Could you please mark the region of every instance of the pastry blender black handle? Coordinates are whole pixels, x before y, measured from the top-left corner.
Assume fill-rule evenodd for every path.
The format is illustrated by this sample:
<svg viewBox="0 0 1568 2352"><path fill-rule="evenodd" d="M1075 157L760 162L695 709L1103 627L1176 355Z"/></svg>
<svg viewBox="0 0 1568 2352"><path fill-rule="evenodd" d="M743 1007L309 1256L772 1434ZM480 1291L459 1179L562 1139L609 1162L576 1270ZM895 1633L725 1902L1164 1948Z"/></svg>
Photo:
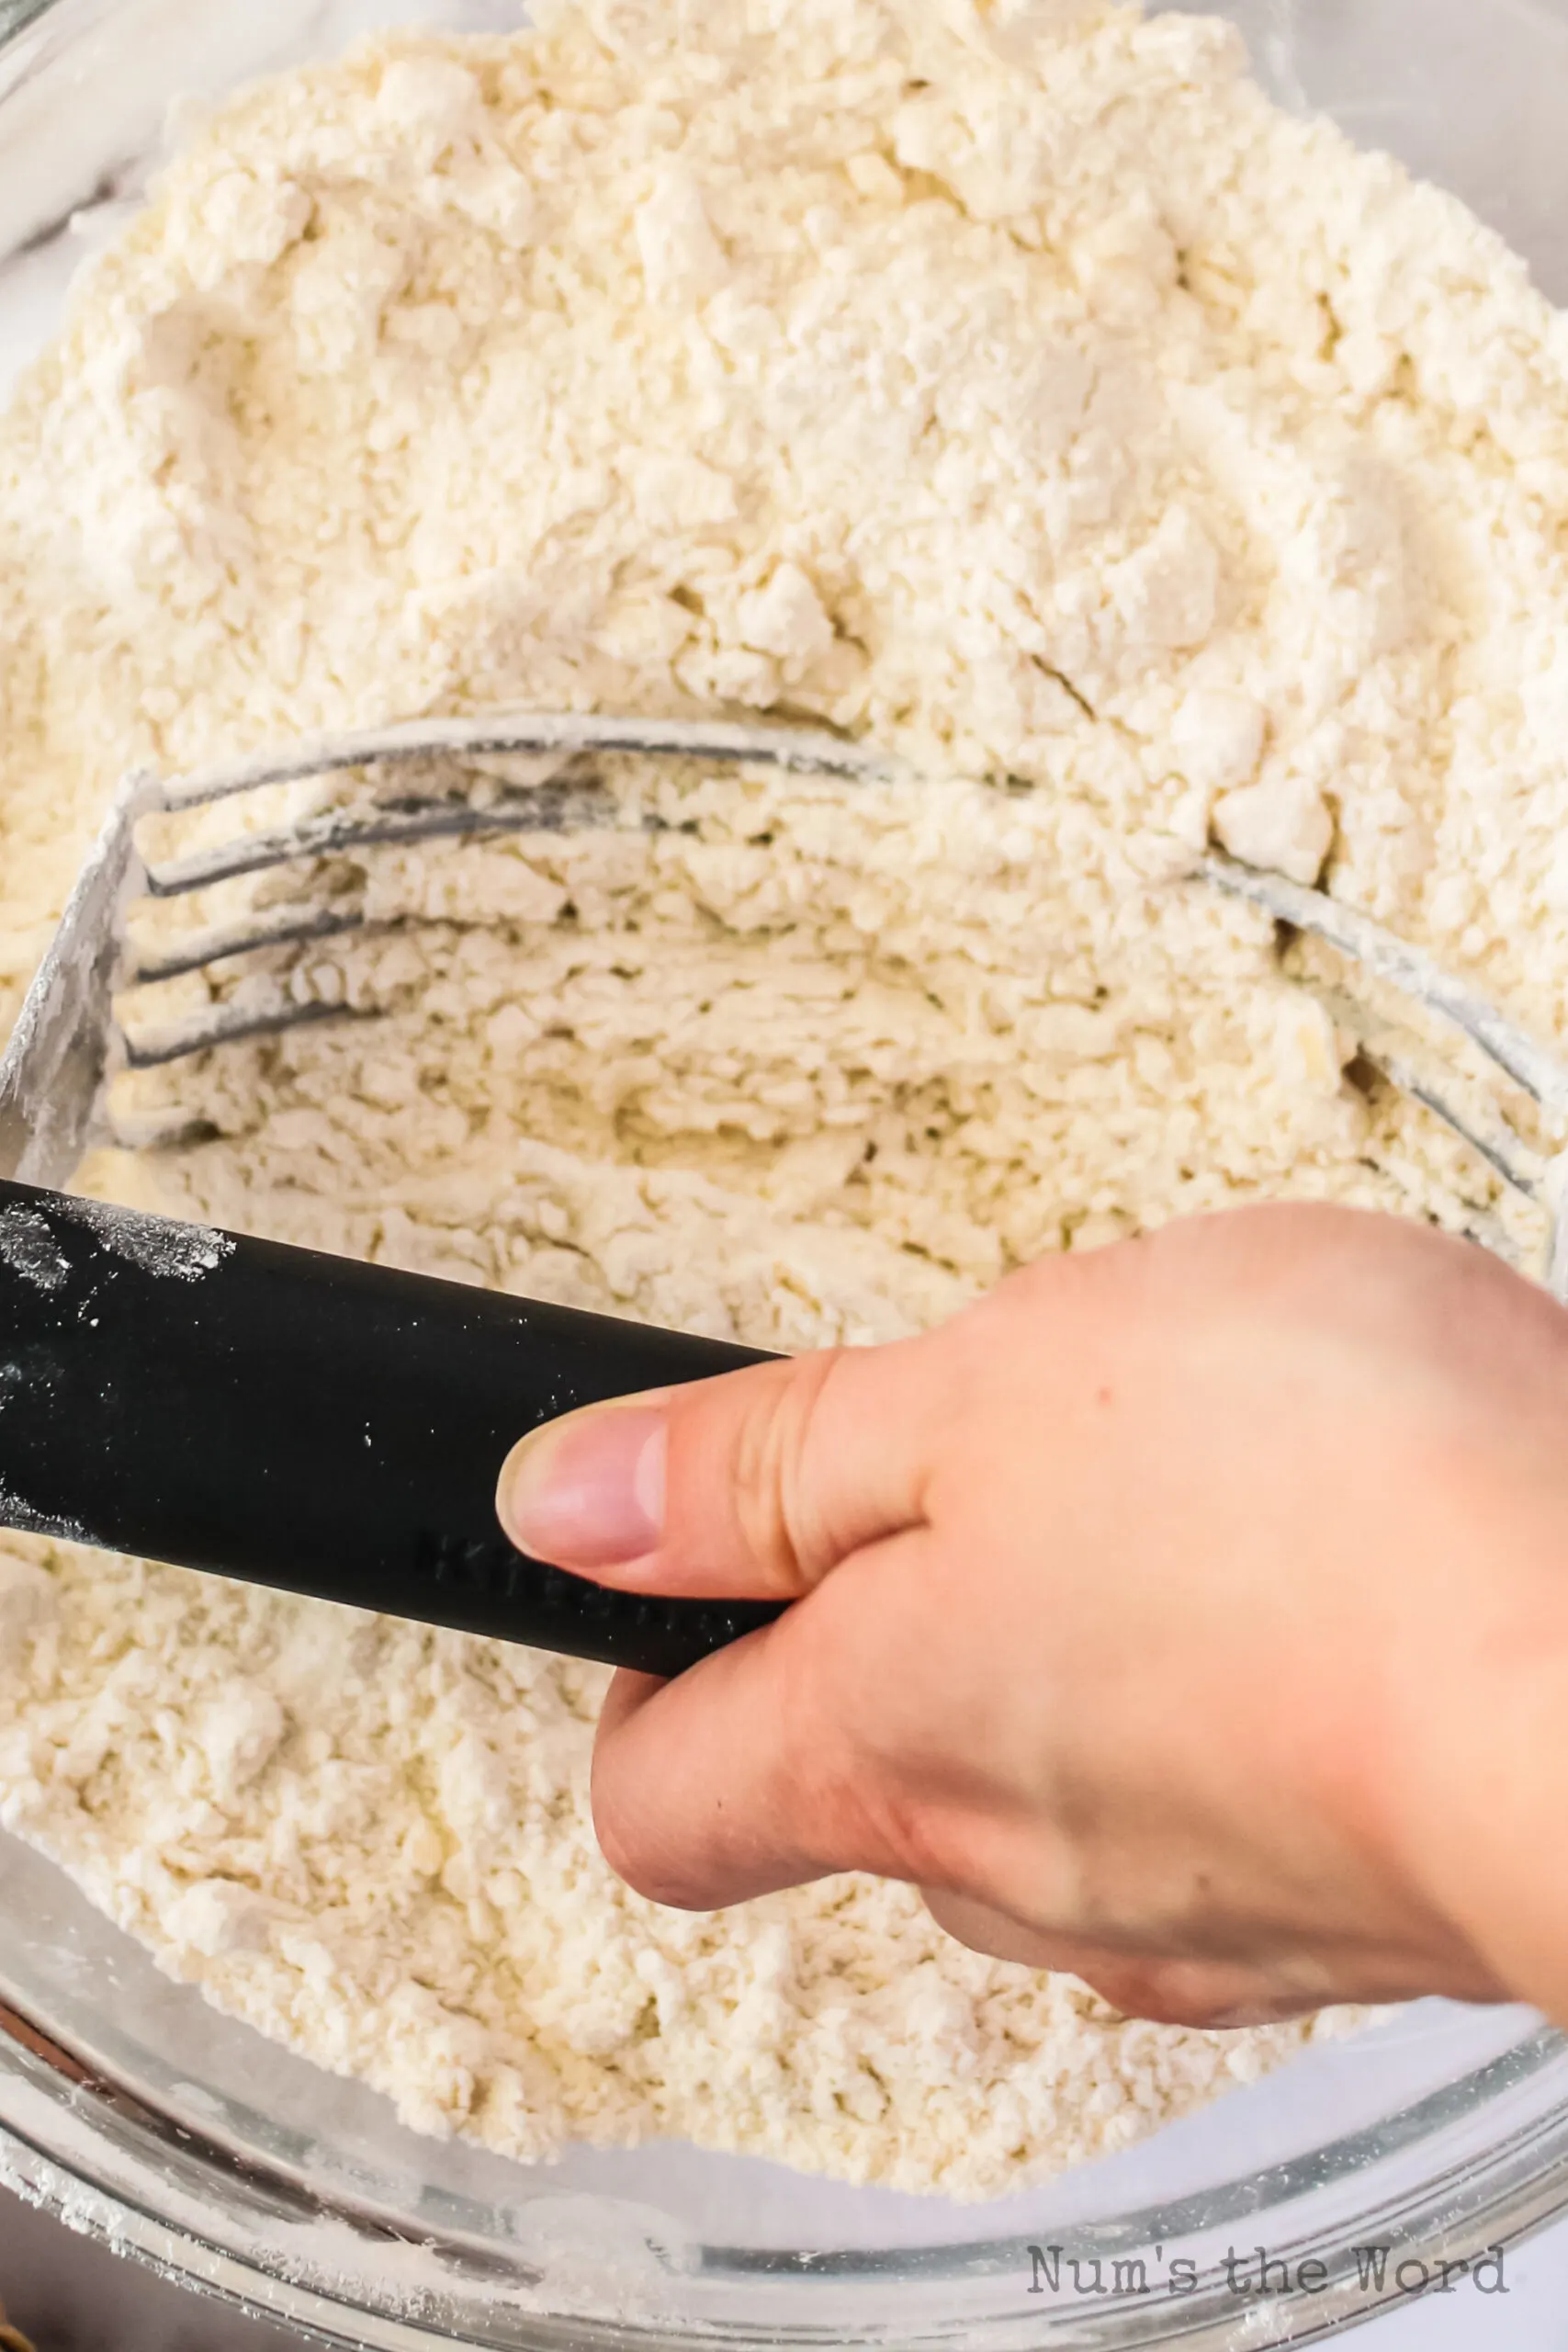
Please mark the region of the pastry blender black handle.
<svg viewBox="0 0 1568 2352"><path fill-rule="evenodd" d="M624 1596L533 1561L509 1544L494 1516L496 1477L511 1446L527 1431L581 1405L709 1376L766 1359L749 1350L296 1249L196 1228L10 1183L0 1183L0 1523L344 1603L669 1677L775 1617L774 1606Z"/></svg>

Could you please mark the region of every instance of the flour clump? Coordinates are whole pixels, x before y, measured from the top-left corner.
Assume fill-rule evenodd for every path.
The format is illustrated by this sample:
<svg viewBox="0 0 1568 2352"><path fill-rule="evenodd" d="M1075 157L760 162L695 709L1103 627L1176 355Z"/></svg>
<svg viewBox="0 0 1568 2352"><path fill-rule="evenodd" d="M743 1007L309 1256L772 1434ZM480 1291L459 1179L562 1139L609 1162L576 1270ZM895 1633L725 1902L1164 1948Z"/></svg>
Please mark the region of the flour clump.
<svg viewBox="0 0 1568 2352"><path fill-rule="evenodd" d="M505 39L389 38L246 92L202 127L80 291L1 431L0 1012L13 1013L117 775L138 761L175 771L305 732L507 706L805 721L878 743L922 776L918 787L607 765L626 827L323 856L311 883L363 927L166 984L169 1018L264 987L354 1013L137 1075L116 1097L123 1140L88 1171L102 1199L787 1350L883 1340L933 1323L1025 1260L1262 1197L1326 1198L1532 1238L1527 1216L1424 1114L1350 1073L1335 1027L1280 975L1270 928L1182 881L1207 841L1336 891L1430 950L1549 1039L1568 1028L1563 678L1568 675L1568 334L1512 256L1455 202L1265 100L1225 26L1108 5L614 0ZM395 2098L405 2120L523 2156L671 2134L908 2188L982 2197L1121 2146L1344 2021L1214 2036L1125 2023L1075 1984L975 1958L942 1938L908 1889L841 1879L710 1918L658 1911L614 1881L593 1846L586 1774L601 1672L31 1538L0 1538L0 1815L222 2008ZM255 821L320 813L332 793L289 786ZM477 800L510 786L504 762L457 777ZM265 910L299 881L224 886Z"/></svg>

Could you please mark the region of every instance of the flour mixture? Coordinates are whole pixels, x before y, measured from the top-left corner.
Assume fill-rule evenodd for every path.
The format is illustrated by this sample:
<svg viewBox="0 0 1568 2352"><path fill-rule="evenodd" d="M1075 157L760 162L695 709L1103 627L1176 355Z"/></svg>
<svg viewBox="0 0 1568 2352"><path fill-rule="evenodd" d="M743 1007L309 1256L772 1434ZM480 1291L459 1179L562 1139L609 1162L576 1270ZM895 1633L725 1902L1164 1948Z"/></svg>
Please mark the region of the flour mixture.
<svg viewBox="0 0 1568 2352"><path fill-rule="evenodd" d="M0 439L0 990L13 1010L116 774L137 758L185 766L307 729L505 704L807 718L885 743L931 779L914 792L689 776L671 782L687 832L365 854L351 877L381 913L432 919L297 960L290 986L384 1015L229 1048L132 1090L128 1135L195 1114L204 1143L105 1157L91 1182L148 1206L789 1349L902 1333L946 1315L1014 1263L1221 1204L1293 1193L1466 1220L1494 1204L1483 1173L1412 1107L1355 1083L1325 1018L1278 978L1265 925L1179 881L1205 840L1337 890L1439 955L1544 1035L1568 1039L1568 328L1459 205L1267 103L1223 26L1066 0L587 0L507 40L389 40L249 93L197 132L141 218L93 271ZM269 2034L393 2096L405 2120L521 2155L667 2133L904 2188L984 2196L1111 2149L1294 2052L1323 2025L1221 2036L1121 2023L1078 1986L972 1957L941 1939L908 1890L843 1880L712 1918L662 1913L615 1884L594 1850L585 1794L597 1670L15 1538L0 1553L0 1810L177 1973Z"/></svg>

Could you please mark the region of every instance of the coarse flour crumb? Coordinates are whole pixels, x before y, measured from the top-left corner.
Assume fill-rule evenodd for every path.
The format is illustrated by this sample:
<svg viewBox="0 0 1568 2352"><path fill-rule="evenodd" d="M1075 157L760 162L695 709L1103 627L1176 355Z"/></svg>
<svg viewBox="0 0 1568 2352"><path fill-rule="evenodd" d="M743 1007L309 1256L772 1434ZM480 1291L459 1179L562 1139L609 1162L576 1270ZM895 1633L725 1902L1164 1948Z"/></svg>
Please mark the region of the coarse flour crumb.
<svg viewBox="0 0 1568 2352"><path fill-rule="evenodd" d="M929 780L912 790L631 771L615 790L663 796L680 827L336 855L313 878L373 918L362 935L169 984L167 1012L265 987L383 1016L231 1046L123 1092L128 1139L195 1116L204 1142L107 1155L91 1172L103 1197L786 1348L879 1339L937 1320L1019 1261L1222 1204L1291 1193L1413 1211L1460 1227L1508 1211L1455 1142L1352 1068L1329 1021L1280 976L1268 927L1180 879L1206 840L1340 893L1438 953L1549 1038L1568 1029L1568 334L1506 250L1453 201L1264 100L1223 25L1069 0L587 0L506 40L389 39L246 93L195 134L139 219L92 270L0 434L0 1012L13 1012L116 775L137 759L179 768L303 730L503 705L806 718L886 744ZM1122 2022L1076 1984L966 1955L901 1887L840 1880L710 1918L664 1913L620 1888L596 1855L585 1793L599 1671L17 1536L0 1548L0 1815L223 2009L393 2096L407 2120L522 2155L668 2133L902 2188L980 2197L1122 2145L1344 2020L1223 2037Z"/></svg>

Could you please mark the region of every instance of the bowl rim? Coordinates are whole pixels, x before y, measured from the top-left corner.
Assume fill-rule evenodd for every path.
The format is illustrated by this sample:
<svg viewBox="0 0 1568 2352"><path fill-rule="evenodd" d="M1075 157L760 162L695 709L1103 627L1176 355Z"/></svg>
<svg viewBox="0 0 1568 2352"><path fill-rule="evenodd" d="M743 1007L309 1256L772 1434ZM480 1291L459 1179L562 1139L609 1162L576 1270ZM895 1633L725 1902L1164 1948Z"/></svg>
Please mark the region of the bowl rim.
<svg viewBox="0 0 1568 2352"><path fill-rule="evenodd" d="M436 2345L497 2352L674 2352L696 2344L832 2345L837 2352L888 2344L887 2290L911 2249L803 2256L715 2245L696 2248L697 2267L712 2280L792 2282L832 2304L745 2319L610 2315L551 2310L536 2300L550 2284L520 2249L514 2261L422 2217L417 2252L446 2285L384 2283L389 2245L410 2246L408 2216L323 2193L297 2167L205 2132L34 2018L0 2001L0 2184L173 2281L354 2352L431 2352ZM1500 2053L1365 2126L1217 2188L1071 2228L1080 2258L1128 2256L1178 2233L1213 2229L1350 2182L1449 2129L1460 2142L1438 2170L1388 2187L1346 2233L1343 2214L1306 2224L1269 2247L1297 2276L1293 2288L1238 2301L1217 2267L1203 2267L1198 2290L1178 2301L1157 2289L1106 2306L1076 2294L1021 2316L1017 2298L987 2313L898 2312L899 2352L1059 2344L1077 2352L1139 2352L1179 2341L1187 2352L1264 2352L1336 2335L1411 2300L1393 2275L1369 2285L1357 2272L1355 2239L1397 2237L1397 2263L1459 2264L1518 2245L1568 2212L1568 2036L1537 2021ZM919 2249L919 2274L939 2285L1027 2272L1031 2240L1013 2238ZM1525 2092L1528 2112L1479 2147L1463 2132L1509 2092ZM300 2223L330 2231L337 2276L329 2276L301 2250ZM1327 2287L1303 2289L1298 2273L1311 2260L1328 2266ZM881 2288L881 2305L855 2314L852 2301Z"/></svg>

